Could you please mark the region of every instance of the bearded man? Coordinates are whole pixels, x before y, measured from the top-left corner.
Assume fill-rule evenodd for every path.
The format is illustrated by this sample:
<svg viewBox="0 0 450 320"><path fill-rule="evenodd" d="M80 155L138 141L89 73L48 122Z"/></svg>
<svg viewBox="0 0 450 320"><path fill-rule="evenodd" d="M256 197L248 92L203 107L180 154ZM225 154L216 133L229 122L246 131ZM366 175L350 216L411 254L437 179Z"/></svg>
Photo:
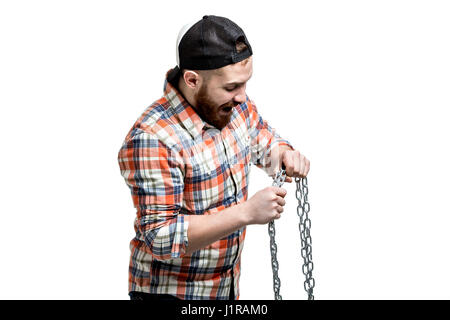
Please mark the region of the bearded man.
<svg viewBox="0 0 450 320"><path fill-rule="evenodd" d="M242 29L228 18L205 15L201 20L183 27L180 31L176 45L177 66L167 72L164 87L164 96L148 107L135 123L127 135L118 156L121 173L130 189L136 212L134 227L136 235L130 244L131 254L129 268L129 295L132 300L208 299L238 299L241 256L247 224L265 224L280 218L285 202L286 189L273 186L264 188L248 199L248 178L252 164L272 175L275 169L284 164L288 183L295 177L307 177L311 163L286 140L281 138L259 113L254 103L246 94L246 85L253 73L252 49Z"/></svg>

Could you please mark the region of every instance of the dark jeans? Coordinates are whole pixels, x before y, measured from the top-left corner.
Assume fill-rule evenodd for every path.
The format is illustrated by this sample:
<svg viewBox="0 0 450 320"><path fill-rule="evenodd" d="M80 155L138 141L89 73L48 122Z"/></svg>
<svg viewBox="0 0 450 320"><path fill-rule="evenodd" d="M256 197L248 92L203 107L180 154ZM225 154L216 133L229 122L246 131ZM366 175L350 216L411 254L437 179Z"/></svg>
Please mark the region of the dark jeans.
<svg viewBox="0 0 450 320"><path fill-rule="evenodd" d="M160 301L162 300L167 301L171 301L180 300L180 299L174 296L167 294L152 294L140 292L132 291L133 292L129 292L130 300L141 301ZM230 293L229 299L231 300L235 300L234 291L235 290L231 290Z"/></svg>
<svg viewBox="0 0 450 320"><path fill-rule="evenodd" d="M180 299L174 296L167 294L152 294L140 292L132 291L133 292L129 292L130 300L141 301L162 301L160 300L167 301L171 301L180 300Z"/></svg>

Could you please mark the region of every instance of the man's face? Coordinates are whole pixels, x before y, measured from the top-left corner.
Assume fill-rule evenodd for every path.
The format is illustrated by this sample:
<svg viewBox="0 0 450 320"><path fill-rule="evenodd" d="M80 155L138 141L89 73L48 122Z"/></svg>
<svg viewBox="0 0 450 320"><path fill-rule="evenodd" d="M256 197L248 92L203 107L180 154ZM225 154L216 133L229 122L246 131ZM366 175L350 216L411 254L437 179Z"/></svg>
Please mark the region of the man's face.
<svg viewBox="0 0 450 320"><path fill-rule="evenodd" d="M202 118L202 119L220 130L226 126L230 121L233 108L246 101L246 84L252 75L252 56L247 61L229 65L209 73L202 84L200 88L194 97L196 101L196 110Z"/></svg>

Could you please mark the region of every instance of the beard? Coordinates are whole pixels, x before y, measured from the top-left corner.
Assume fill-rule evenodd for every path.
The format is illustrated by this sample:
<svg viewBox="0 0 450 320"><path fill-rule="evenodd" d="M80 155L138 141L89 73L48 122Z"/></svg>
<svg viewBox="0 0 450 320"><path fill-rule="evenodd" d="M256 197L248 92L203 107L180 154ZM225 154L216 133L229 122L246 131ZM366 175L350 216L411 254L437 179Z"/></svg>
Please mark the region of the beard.
<svg viewBox="0 0 450 320"><path fill-rule="evenodd" d="M211 98L207 93L207 85L204 84L200 89L196 96L195 96L197 104L195 109L201 118L206 122L220 130L222 129L230 122L232 114L232 109L239 104L237 104L233 100L219 106L213 102Z"/></svg>

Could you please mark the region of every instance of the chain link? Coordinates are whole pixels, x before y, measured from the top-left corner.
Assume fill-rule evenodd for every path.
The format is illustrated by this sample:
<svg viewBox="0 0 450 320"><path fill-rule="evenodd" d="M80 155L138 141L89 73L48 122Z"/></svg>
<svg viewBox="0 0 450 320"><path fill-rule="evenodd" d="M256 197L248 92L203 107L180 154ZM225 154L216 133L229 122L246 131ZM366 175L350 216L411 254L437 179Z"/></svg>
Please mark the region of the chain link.
<svg viewBox="0 0 450 320"><path fill-rule="evenodd" d="M308 295L308 300L314 300L313 290L315 285L315 281L312 275L314 265L312 261L312 252L311 221L308 216L310 210L310 206L308 200L308 190L307 177L303 178L295 178L296 184L296 197L298 201L297 214L300 219L299 226L301 245L301 255L303 259L302 271L305 276L304 288ZM268 223L268 231L270 238L271 263L273 276L273 285L275 300L282 300L282 296L280 294L280 289L281 283L278 275L279 265L277 257L277 247L275 239L275 229L274 220ZM285 170L281 169L275 176L274 179L273 186L282 187L286 177Z"/></svg>
<svg viewBox="0 0 450 320"><path fill-rule="evenodd" d="M312 273L314 266L312 259L312 249L311 226L311 221L309 218L308 214L310 210L310 206L308 200L308 190L307 177L303 178L295 178L296 184L296 197L298 201L297 214L300 219L299 226L301 245L301 254L304 263L302 267L302 271L305 276L304 288L308 295L308 300L314 300L313 290L315 285L315 280L312 275Z"/></svg>
<svg viewBox="0 0 450 320"><path fill-rule="evenodd" d="M277 257L277 247L275 239L275 228L274 221L270 221L268 225L268 231L270 239L271 262L273 277L273 285L275 300L282 300L280 293L280 289L281 283L278 274L279 265ZM286 175L283 169L278 172L274 178L273 186L281 187L284 182Z"/></svg>

